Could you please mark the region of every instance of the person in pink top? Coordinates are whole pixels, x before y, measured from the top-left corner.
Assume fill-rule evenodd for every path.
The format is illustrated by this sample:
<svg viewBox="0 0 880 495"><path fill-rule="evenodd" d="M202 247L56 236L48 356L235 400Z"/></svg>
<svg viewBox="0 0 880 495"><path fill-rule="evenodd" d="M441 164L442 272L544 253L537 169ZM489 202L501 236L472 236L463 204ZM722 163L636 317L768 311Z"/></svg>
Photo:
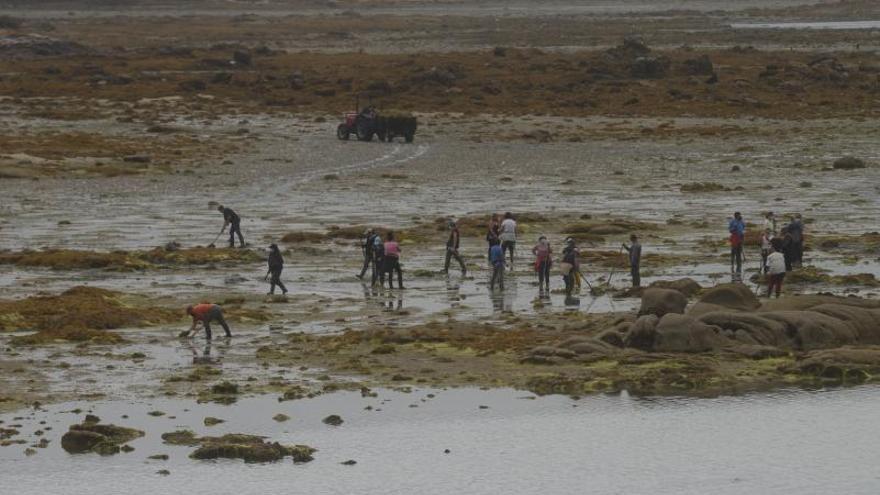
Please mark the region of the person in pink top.
<svg viewBox="0 0 880 495"><path fill-rule="evenodd" d="M403 289L402 274L400 263L400 247L394 236L393 232L389 231L386 236L386 240L384 244L384 270L388 276L389 288L393 288L393 274L396 270L398 280L399 289Z"/></svg>

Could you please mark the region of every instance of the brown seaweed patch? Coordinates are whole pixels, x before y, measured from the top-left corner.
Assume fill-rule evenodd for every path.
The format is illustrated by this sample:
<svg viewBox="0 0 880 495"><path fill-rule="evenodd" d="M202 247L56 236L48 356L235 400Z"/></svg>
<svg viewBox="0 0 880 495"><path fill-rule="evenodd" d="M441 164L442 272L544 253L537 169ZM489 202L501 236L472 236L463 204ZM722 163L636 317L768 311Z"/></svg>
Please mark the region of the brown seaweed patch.
<svg viewBox="0 0 880 495"><path fill-rule="evenodd" d="M103 252L61 249L53 249L38 251L0 252L0 264L12 264L17 266L40 267L62 270L81 269L101 269L117 271L142 270L167 265L205 265L215 263L245 263L262 261L263 257L254 251L246 249L220 249L200 247L173 250L158 248L148 251L135 251L131 252L121 251Z"/></svg>
<svg viewBox="0 0 880 495"><path fill-rule="evenodd" d="M241 459L248 463L255 463L274 462L290 456L297 463L313 461L312 455L317 449L303 445L282 445L276 442L266 442L262 436L243 434L228 434L218 437L198 437L190 430L181 430L162 434L162 439L167 444L175 445L200 446L190 454L190 458L204 460L223 458L236 459Z"/></svg>
<svg viewBox="0 0 880 495"><path fill-rule="evenodd" d="M152 307L136 307L126 300L124 294L99 288L76 286L59 295L45 296L35 296L15 301L0 301L0 331L31 330L38 333L11 339L14 345L32 345L48 343L56 340L113 343L123 340L117 334L105 331L120 328L159 324L178 320L180 315L167 309Z"/></svg>

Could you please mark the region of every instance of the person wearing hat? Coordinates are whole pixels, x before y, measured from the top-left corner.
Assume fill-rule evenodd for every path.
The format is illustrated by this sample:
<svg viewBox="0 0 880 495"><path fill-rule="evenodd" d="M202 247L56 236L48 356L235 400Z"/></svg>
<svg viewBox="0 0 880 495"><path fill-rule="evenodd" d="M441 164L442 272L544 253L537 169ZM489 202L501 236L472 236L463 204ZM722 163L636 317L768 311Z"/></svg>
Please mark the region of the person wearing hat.
<svg viewBox="0 0 880 495"><path fill-rule="evenodd" d="M628 259L631 269L632 287L640 287L640 269L641 245L636 234L632 234L630 237L631 245L623 244L622 247L628 251Z"/></svg>
<svg viewBox="0 0 880 495"><path fill-rule="evenodd" d="M375 284L377 266L375 262L375 255L374 251L376 242L377 235L373 228L368 228L364 233L363 242L361 246L364 258L362 270L356 277L360 279L363 279L368 268L372 267L372 280Z"/></svg>
<svg viewBox="0 0 880 495"><path fill-rule="evenodd" d="M560 264L560 269L564 280L566 297L570 297L575 286L576 275L579 271L579 251L572 236L565 239L565 247L563 250L562 262Z"/></svg>
<svg viewBox="0 0 880 495"><path fill-rule="evenodd" d="M280 276L283 269L284 261L281 253L277 245L273 243L269 247L268 266L268 270L264 280L265 280L271 275L269 296L274 294L276 285L282 290L282 294L285 295L288 291L285 286L280 280Z"/></svg>
<svg viewBox="0 0 880 495"><path fill-rule="evenodd" d="M449 220L448 224L449 234L446 245L445 265L444 266L443 273L448 273L451 260L454 257L459 264L461 269L462 277L466 276L467 271L465 263L459 253L460 239L460 232L455 221Z"/></svg>

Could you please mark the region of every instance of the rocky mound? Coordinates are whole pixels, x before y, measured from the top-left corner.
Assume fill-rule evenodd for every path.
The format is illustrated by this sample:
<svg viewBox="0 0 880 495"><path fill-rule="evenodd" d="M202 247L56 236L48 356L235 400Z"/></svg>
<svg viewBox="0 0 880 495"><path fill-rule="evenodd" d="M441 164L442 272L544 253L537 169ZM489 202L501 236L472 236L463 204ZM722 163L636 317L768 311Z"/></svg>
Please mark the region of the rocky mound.
<svg viewBox="0 0 880 495"><path fill-rule="evenodd" d="M741 283L732 283L730 284L722 284L714 287L703 292L699 300L687 313L693 316L697 316L712 311L728 309L728 310L751 311L755 310L762 305L747 286Z"/></svg>
<svg viewBox="0 0 880 495"><path fill-rule="evenodd" d="M121 445L145 435L143 431L109 424L100 424L100 420L95 416L88 415L83 423L70 426L69 431L62 436L61 443L62 448L69 453L74 454L93 452L102 455L111 455L121 452Z"/></svg>
<svg viewBox="0 0 880 495"><path fill-rule="evenodd" d="M190 458L203 460L223 458L234 459L241 459L247 463L257 463L274 462L290 456L295 463L303 463L313 460L312 455L317 449L303 445L286 446L275 442L265 442L265 437L243 434L228 434L218 437L198 437L193 432L186 430L164 433L162 437L167 444L197 446L199 447L190 454Z"/></svg>
<svg viewBox="0 0 880 495"><path fill-rule="evenodd" d="M641 307L638 313L639 316L649 315L654 315L658 317L662 317L667 314L672 313L683 314L688 302L684 294L675 289L655 288L649 288L643 291Z"/></svg>

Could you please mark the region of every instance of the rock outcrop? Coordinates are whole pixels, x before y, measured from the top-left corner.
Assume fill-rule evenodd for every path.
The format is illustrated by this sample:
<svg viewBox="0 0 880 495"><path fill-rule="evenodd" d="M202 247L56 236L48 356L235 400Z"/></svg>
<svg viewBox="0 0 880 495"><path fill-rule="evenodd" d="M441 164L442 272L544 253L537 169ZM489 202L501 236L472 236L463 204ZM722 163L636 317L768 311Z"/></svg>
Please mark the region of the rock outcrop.
<svg viewBox="0 0 880 495"><path fill-rule="evenodd" d="M641 306L638 314L641 316L650 314L661 317L669 313L674 313L683 314L687 304L687 299L679 290L659 288L650 288L643 291Z"/></svg>

